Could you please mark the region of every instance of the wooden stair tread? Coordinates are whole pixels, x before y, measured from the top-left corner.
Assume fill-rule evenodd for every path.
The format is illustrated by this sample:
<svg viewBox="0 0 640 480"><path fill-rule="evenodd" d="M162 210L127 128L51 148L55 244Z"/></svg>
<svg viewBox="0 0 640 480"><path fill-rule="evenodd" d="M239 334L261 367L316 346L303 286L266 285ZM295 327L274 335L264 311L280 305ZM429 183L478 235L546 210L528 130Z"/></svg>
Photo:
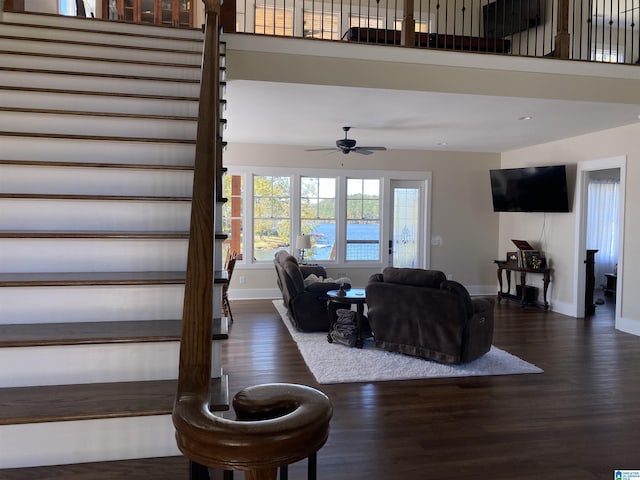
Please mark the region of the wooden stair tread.
<svg viewBox="0 0 640 480"><path fill-rule="evenodd" d="M84 238L107 238L130 239L188 239L190 233L186 232L126 231L10 231L0 231L0 238L20 238L43 239L50 239L57 238L64 239L75 238L79 239Z"/></svg>
<svg viewBox="0 0 640 480"><path fill-rule="evenodd" d="M81 41L75 40L54 38L56 39L28 36L8 35L0 34L0 39L11 40L49 43L54 43L58 45L65 45L86 46L96 48L109 48L127 50L135 50L147 52L155 52L173 54L198 55L199 51L180 49L161 48L145 46L124 44ZM40 27L47 31L49 27ZM100 34L103 32L96 32L95 33Z"/></svg>
<svg viewBox="0 0 640 480"><path fill-rule="evenodd" d="M0 90L39 93L68 94L82 96L114 97L121 98L131 98L149 100L180 101L197 102L197 97L176 96L153 94L118 92L81 90L76 90L60 88L30 87L1 85Z"/></svg>
<svg viewBox="0 0 640 480"><path fill-rule="evenodd" d="M177 386L177 380L153 380L151 381L102 383L4 388L0 388L0 425L11 425L33 423L133 417L171 414ZM211 411L223 411L229 408L227 378L224 374L222 378L211 379Z"/></svg>
<svg viewBox="0 0 640 480"><path fill-rule="evenodd" d="M139 142L177 144L191 144L195 145L195 140L175 139L144 137L127 137L119 136L97 135L66 134L50 133L43 133L0 131L0 136L5 136L29 138L49 138L73 140L85 140L108 141Z"/></svg>
<svg viewBox="0 0 640 480"><path fill-rule="evenodd" d="M48 272L26 273L0 273L0 287L43 286L72 286L95 285L139 285L184 284L186 276L184 271L145 271L141 272ZM215 284L223 284L228 282L227 273L223 271L215 271L214 276Z"/></svg>
<svg viewBox="0 0 640 480"><path fill-rule="evenodd" d="M67 75L89 77L109 78L135 80L153 81L157 81L173 83L186 83L199 84L200 80L177 78L172 78L143 75L120 74L112 73L88 72L80 72L64 70L57 70L33 68L5 67L0 66L0 71L10 71L28 73L36 73L56 75ZM9 54L18 54L15 52L4 52L0 51L0 53Z"/></svg>
<svg viewBox="0 0 640 480"><path fill-rule="evenodd" d="M158 284L179 284L185 282L185 272L175 272L157 271L155 272L67 272L23 273L0 273L0 286L60 286L83 285L135 285Z"/></svg>
<svg viewBox="0 0 640 480"><path fill-rule="evenodd" d="M34 346L75 345L118 343L135 343L179 341L181 337L182 320L133 320L129 321L79 322L55 323L23 324L10 324L0 325L0 348ZM226 317L212 319L212 340L226 340L228 336L228 321Z"/></svg>
<svg viewBox="0 0 640 480"><path fill-rule="evenodd" d="M37 199L52 200L83 200L136 201L169 202L191 202L191 197L148 196L114 195L96 195L74 194L50 194L20 193L0 193L0 198L28 199L39 200Z"/></svg>
<svg viewBox="0 0 640 480"><path fill-rule="evenodd" d="M5 480L119 480L150 480L189 480L189 460L183 456L171 456L139 459L60 465L52 465L36 467L4 469L0 469L0 479Z"/></svg>
<svg viewBox="0 0 640 480"><path fill-rule="evenodd" d="M128 64L167 67L171 68L174 67L179 68L196 69L201 70L201 64L181 63L170 62L148 61L134 60L130 59L114 58L92 57L88 56L38 52L23 52L8 50L0 50L0 54L11 54L27 56L66 60L74 60L98 62Z"/></svg>
<svg viewBox="0 0 640 480"><path fill-rule="evenodd" d="M0 159L0 165L26 166L33 167L90 168L121 169L159 170L164 170L193 171L194 167L189 165L176 165L154 164L124 163L92 162L53 161L39 160L20 160Z"/></svg>
<svg viewBox="0 0 640 480"><path fill-rule="evenodd" d="M152 231L75 231L71 230L59 231L27 230L20 231L0 231L0 238L13 239L19 238L42 239L51 239L55 238L62 239L141 239L147 240L154 239L189 239L189 232L172 232L168 231L164 232ZM228 238L228 234L223 232L215 232L215 240L224 240Z"/></svg>
<svg viewBox="0 0 640 480"><path fill-rule="evenodd" d="M178 116L150 114L139 114L129 113L76 110L43 109L35 108L7 107L0 106L0 112L27 113L34 113L40 115L57 115L72 116L95 117L122 118L130 119L151 120L162 120L185 121L195 122L198 117L188 116Z"/></svg>

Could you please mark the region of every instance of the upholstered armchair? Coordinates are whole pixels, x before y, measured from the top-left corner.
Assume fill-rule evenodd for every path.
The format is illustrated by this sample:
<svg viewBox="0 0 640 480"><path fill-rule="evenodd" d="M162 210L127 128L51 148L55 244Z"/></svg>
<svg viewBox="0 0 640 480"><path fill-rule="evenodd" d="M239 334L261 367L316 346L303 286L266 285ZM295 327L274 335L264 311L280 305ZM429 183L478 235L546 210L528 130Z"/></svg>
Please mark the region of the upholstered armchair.
<svg viewBox="0 0 640 480"><path fill-rule="evenodd" d="M327 300L326 291L335 290L340 287L337 283L324 281L304 282L311 274L326 279L327 273L324 267L316 265L311 266L299 265L297 260L285 250L275 253L274 262L277 275L277 283L282 293L283 302L287 309L289 318L294 326L301 331L329 331L329 317L327 309Z"/></svg>
<svg viewBox="0 0 640 480"><path fill-rule="evenodd" d="M447 280L443 271L386 267L382 274L376 274L371 277L366 288L369 322L374 334L377 346L387 350L452 364L467 363L480 357L490 350L493 336L494 300L489 298L471 298L465 287L457 282Z"/></svg>

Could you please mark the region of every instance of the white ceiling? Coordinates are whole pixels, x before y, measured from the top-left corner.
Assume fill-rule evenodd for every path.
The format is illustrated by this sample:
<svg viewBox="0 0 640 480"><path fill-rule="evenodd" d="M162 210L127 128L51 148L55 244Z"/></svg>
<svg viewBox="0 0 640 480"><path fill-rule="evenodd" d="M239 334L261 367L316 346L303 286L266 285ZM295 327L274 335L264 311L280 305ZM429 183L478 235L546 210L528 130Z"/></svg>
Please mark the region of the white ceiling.
<svg viewBox="0 0 640 480"><path fill-rule="evenodd" d="M391 90L367 88L321 86L240 80L233 80L228 83L226 96L229 106L225 116L229 121L224 136L228 142L294 145L304 148L333 147L336 139L343 137L342 126L352 126L349 137L357 140L359 146L384 146L391 149L443 150L454 151L501 152L639 122L640 105L630 104L554 100ZM531 120L518 120L529 115Z"/></svg>

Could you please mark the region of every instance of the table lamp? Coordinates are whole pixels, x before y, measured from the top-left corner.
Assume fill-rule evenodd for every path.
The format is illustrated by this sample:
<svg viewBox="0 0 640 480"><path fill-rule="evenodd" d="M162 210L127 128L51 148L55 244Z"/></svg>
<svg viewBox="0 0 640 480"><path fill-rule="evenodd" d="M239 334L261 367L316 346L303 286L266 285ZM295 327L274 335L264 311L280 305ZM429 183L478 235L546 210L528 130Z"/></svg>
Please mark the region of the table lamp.
<svg viewBox="0 0 640 480"><path fill-rule="evenodd" d="M311 248L311 240L310 236L306 235L298 235L296 239L296 247L299 251L299 258L301 263L305 263L305 254L307 249Z"/></svg>

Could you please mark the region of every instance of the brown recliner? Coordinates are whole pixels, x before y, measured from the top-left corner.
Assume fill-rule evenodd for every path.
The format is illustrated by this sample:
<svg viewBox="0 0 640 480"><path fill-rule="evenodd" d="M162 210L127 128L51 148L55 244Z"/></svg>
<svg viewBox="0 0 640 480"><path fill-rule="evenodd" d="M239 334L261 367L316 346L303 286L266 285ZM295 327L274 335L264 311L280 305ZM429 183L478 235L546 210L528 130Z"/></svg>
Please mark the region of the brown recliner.
<svg viewBox="0 0 640 480"><path fill-rule="evenodd" d="M341 287L335 282L323 282L319 281L305 286L304 279L313 274L319 277L327 278L326 270L321 266L315 265L311 266L299 265L297 260L285 250L275 253L274 262L277 275L277 283L282 293L283 302L287 309L290 320L297 329L303 331L329 331L329 317L327 309L328 298L326 292L330 290L336 290Z"/></svg>
<svg viewBox="0 0 640 480"><path fill-rule="evenodd" d="M465 287L457 282L447 280L443 271L386 267L382 274L376 274L371 277L366 288L366 299L368 307L368 319L379 348L451 364L467 363L480 357L490 350L492 342L494 314L494 300L489 298L471 298Z"/></svg>

